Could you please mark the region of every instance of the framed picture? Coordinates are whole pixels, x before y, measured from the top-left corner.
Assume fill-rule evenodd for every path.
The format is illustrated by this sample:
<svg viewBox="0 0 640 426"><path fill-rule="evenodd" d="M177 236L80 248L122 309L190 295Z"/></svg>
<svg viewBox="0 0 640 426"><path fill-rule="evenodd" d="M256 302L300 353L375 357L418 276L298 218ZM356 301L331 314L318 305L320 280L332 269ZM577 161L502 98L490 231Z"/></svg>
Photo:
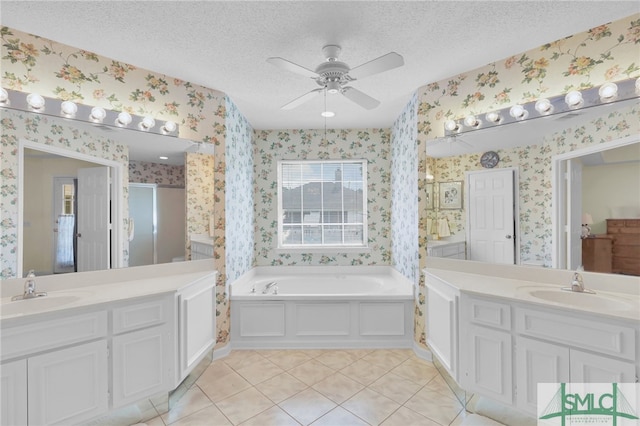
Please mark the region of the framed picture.
<svg viewBox="0 0 640 426"><path fill-rule="evenodd" d="M463 181L453 181L451 182L441 182L439 185L439 209L462 209L462 195Z"/></svg>
<svg viewBox="0 0 640 426"><path fill-rule="evenodd" d="M433 190L434 188L434 184L432 183L427 183L426 186L426 206L427 210L432 210L434 206L434 194Z"/></svg>

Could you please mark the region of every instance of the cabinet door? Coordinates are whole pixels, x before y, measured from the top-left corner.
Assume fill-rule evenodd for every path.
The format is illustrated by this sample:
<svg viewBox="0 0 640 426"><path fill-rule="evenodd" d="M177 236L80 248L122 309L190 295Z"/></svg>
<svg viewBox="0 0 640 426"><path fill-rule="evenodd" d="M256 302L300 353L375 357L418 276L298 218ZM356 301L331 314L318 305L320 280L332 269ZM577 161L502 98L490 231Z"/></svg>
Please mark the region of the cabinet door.
<svg viewBox="0 0 640 426"><path fill-rule="evenodd" d="M569 382L569 348L563 347L518 336L516 350L517 404L519 408L535 414L537 409L537 383L564 383Z"/></svg>
<svg viewBox="0 0 640 426"><path fill-rule="evenodd" d="M106 412L108 407L108 365L107 342L103 340L28 358L28 408L29 424L45 424L49 425L58 424L77 424Z"/></svg>
<svg viewBox="0 0 640 426"><path fill-rule="evenodd" d="M18 426L27 424L27 364L26 360L11 362L0 365L0 381L1 385L0 390L0 425L13 425Z"/></svg>
<svg viewBox="0 0 640 426"><path fill-rule="evenodd" d="M203 358L210 349L215 345L216 339L215 308L215 276L198 282L180 291L178 296L179 310L179 339L180 343L179 354L179 374L178 383L182 381Z"/></svg>
<svg viewBox="0 0 640 426"><path fill-rule="evenodd" d="M161 326L113 337L113 402L114 408L138 401L146 397L152 396L161 392L170 390L170 369L171 349L167 344L167 327Z"/></svg>
<svg viewBox="0 0 640 426"><path fill-rule="evenodd" d="M427 343L432 351L455 380L458 381L457 372L457 315L455 294L449 294L445 288L437 288L427 284ZM426 280L432 281L436 279L430 276Z"/></svg>
<svg viewBox="0 0 640 426"><path fill-rule="evenodd" d="M570 367L571 381L581 383L636 383L635 365L631 362L622 361L603 356L588 353L576 350L571 350L570 361L571 365Z"/></svg>
<svg viewBox="0 0 640 426"><path fill-rule="evenodd" d="M507 404L512 404L513 398L513 383L511 337L510 333L495 330L468 323L466 335L461 343L461 352L464 356L464 366L460 369L465 375L461 378L463 387L471 391L475 391L481 394ZM463 342L466 347L462 347Z"/></svg>

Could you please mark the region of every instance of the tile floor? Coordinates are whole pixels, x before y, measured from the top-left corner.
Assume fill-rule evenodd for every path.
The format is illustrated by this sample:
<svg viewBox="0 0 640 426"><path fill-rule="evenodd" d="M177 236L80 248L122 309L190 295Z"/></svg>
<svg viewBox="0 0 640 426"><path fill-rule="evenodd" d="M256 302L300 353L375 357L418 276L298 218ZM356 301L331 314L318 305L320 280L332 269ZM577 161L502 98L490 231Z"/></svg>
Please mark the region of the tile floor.
<svg viewBox="0 0 640 426"><path fill-rule="evenodd" d="M409 349L373 350L237 350L226 357L213 362L192 387L169 412L146 422L148 426L229 425L286 426L291 425L338 426L347 425L424 426L457 425L465 418L465 412L432 363L420 359Z"/></svg>

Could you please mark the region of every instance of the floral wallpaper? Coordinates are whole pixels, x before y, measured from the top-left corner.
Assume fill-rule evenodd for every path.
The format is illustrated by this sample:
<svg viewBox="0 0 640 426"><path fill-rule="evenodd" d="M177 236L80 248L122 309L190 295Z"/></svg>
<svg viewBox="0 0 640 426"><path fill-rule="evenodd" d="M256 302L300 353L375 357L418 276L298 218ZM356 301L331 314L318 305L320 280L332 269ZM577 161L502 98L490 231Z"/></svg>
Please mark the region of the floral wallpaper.
<svg viewBox="0 0 640 426"><path fill-rule="evenodd" d="M387 129L367 129L327 130L326 140L323 130L297 130L256 131L254 137L255 215L255 257L257 266L304 265L391 265L391 205L390 134ZM282 159L294 160L341 159L365 159L369 162L367 167L368 201L368 240L370 251L362 253L316 253L286 252L277 250L277 161Z"/></svg>
<svg viewBox="0 0 640 426"><path fill-rule="evenodd" d="M20 139L84 154L122 164L123 182L123 236L127 228L128 218L128 147L101 135L77 129L72 124L64 125L54 122L47 116L12 110L0 109L0 116L2 127L0 138L0 174L2 178L0 189L0 279L14 278L23 274L17 270L17 228L19 219L18 214L18 146ZM125 266L128 262L128 242L124 239L123 255Z"/></svg>
<svg viewBox="0 0 640 426"><path fill-rule="evenodd" d="M128 166L129 170L129 182L134 183L154 183L160 185L184 187L185 181L184 165L173 165L150 162L138 161L130 161Z"/></svg>
<svg viewBox="0 0 640 426"><path fill-rule="evenodd" d="M426 151L426 141L444 135L444 122L450 118L458 119L470 114L479 114L544 97L556 96L574 89L582 89L597 86L609 81L616 81L640 76L640 63L638 59L638 45L640 41L640 13L626 18L599 26L504 59L473 70L425 85L417 90L418 101L417 116L419 155ZM549 209L546 202L541 206L535 206L533 213L540 216L528 232L531 237L523 249L529 258L546 257L550 241L534 244L533 236L542 222L547 220L541 212ZM420 218L420 270L428 264L426 257L427 220L435 214L421 206L419 210ZM510 154L515 165L521 161L533 168L535 161L549 161L547 156L525 158L532 153L515 152ZM419 180L426 172L427 164L432 165L431 160L419 163ZM572 128L565 137L572 140L579 132ZM424 199L426 187L419 182L420 198ZM425 345L426 337L423 328L419 342ZM543 150L554 149L550 143L540 145ZM534 171L523 166L520 171L526 173ZM424 305L420 304L416 307L424 314ZM421 300L425 290L421 287ZM541 179L540 175L531 179ZM450 221L457 223L455 217Z"/></svg>
<svg viewBox="0 0 640 426"><path fill-rule="evenodd" d="M226 97L224 93L175 78L147 70L90 52L3 26L0 31L2 41L1 60L2 87L24 92L36 92L46 96L139 115L148 115L157 119L174 121L180 125L180 137L215 145L216 154L224 158L225 136ZM205 158L199 154L188 154L185 163L185 188L187 195L187 233L207 233L214 200L224 200L224 168L215 162L213 157ZM225 269L224 256L219 255L213 260L219 273L218 284L224 284ZM215 237L220 241L224 241L224 228L215 227ZM225 215L223 203L215 206L217 217L222 219ZM217 327L229 327L224 322ZM3 228L11 226L7 221Z"/></svg>

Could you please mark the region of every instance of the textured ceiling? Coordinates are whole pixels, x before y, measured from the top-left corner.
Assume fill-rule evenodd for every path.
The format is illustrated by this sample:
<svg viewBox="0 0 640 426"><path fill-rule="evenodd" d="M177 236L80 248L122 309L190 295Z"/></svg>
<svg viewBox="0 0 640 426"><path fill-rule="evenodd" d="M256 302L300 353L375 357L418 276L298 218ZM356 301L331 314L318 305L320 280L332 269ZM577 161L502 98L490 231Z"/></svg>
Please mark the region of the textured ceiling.
<svg viewBox="0 0 640 426"><path fill-rule="evenodd" d="M267 57L280 56L312 70L324 60L321 49L326 44L342 45L340 60L353 67L393 51L404 56L405 66L355 82L352 86L383 102L377 109L366 111L340 95L328 95L327 108L336 112L336 117L327 120L327 128L390 127L417 87L470 70L595 26L639 12L639 2L635 1L391 1L257 1L198 1L88 1L78 2L1 0L0 19L3 25L51 39L140 67L222 91L230 96L255 129L304 128L322 128L325 123L320 113L324 108L322 95L295 110L281 111L280 106L319 86L311 79L281 70L266 62Z"/></svg>

